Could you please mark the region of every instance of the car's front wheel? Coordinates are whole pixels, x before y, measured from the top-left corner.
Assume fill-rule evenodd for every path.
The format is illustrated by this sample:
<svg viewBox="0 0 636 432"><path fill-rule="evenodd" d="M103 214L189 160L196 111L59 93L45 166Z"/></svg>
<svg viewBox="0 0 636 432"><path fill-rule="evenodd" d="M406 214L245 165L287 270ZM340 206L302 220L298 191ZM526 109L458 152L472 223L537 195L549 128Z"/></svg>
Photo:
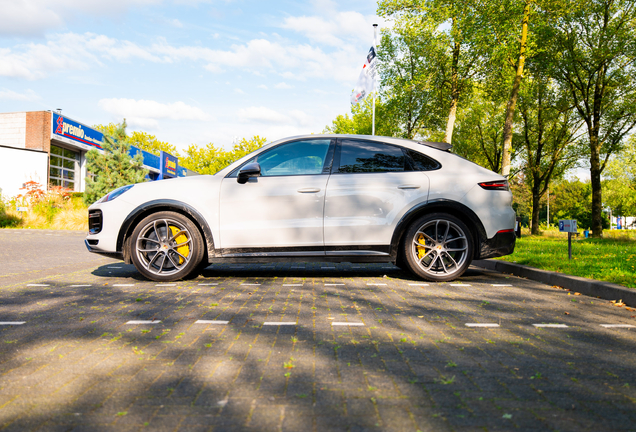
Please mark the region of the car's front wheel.
<svg viewBox="0 0 636 432"><path fill-rule="evenodd" d="M474 249L472 236L469 230L463 222L454 216L443 213L424 215L417 220L408 228L403 245L403 252L409 267L415 274L428 281L449 281L458 278L466 271L472 259Z"/></svg>
<svg viewBox="0 0 636 432"><path fill-rule="evenodd" d="M188 218L176 212L163 211L153 214L143 219L133 231L130 243L130 253L134 265L142 275L154 281L173 281L184 278L197 268L204 255L204 243L200 232L195 224Z"/></svg>

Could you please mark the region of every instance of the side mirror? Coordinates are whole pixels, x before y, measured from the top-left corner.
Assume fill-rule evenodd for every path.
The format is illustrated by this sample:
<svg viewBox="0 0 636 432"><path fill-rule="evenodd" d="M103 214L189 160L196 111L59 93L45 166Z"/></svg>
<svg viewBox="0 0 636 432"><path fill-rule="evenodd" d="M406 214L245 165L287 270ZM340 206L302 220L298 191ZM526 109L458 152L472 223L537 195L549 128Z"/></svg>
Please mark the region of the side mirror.
<svg viewBox="0 0 636 432"><path fill-rule="evenodd" d="M240 184L245 184L249 178L253 177L257 177L261 175L261 169L260 165L256 162L252 162L244 166L239 172L237 178L237 182Z"/></svg>

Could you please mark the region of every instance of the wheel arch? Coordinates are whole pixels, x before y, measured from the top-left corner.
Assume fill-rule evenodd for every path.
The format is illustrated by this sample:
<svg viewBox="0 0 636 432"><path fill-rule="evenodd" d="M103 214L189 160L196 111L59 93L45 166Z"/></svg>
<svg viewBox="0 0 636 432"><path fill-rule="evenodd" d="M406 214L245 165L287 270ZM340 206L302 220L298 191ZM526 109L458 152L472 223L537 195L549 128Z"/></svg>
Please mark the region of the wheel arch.
<svg viewBox="0 0 636 432"><path fill-rule="evenodd" d="M147 202L137 207L127 216L122 225L118 234L117 243L117 251L121 251L126 263L132 263L128 250L125 246L134 229L140 221L151 214L162 211L172 211L180 214L191 220L197 227L202 234L205 245L204 261L210 256L214 256L214 242L212 232L204 217L195 209L191 206L185 203L174 200L162 199Z"/></svg>
<svg viewBox="0 0 636 432"><path fill-rule="evenodd" d="M478 216L468 207L455 201L440 199L420 204L412 208L405 214L402 217L396 226L391 243L391 254L392 258L397 259L401 249L400 245L403 240L404 234L412 222L417 218L429 213L446 213L456 217L462 221L468 228L473 238L474 252L472 259L478 259L480 252L480 245L487 237L486 231Z"/></svg>

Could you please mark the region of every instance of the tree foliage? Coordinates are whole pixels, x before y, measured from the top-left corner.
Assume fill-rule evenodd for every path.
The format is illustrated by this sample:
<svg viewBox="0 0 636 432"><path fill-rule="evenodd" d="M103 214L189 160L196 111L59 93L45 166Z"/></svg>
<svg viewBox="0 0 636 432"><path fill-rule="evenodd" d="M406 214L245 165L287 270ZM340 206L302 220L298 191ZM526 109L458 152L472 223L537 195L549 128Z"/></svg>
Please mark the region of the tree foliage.
<svg viewBox="0 0 636 432"><path fill-rule="evenodd" d="M261 147L267 142L266 138L256 135L249 139L243 138L233 146L232 150L228 151L216 147L211 143L204 147L200 147L193 144L188 147L185 151L185 155L179 157L179 165L202 174L214 174L227 166Z"/></svg>
<svg viewBox="0 0 636 432"><path fill-rule="evenodd" d="M158 140L156 136L142 131L133 131L130 136L126 135L126 137L131 145L158 156L162 150L163 151L175 156L179 154L175 146L167 142ZM112 123L112 122L106 125L95 125L93 127L106 135L113 136L117 133L117 130L121 127L122 123Z"/></svg>
<svg viewBox="0 0 636 432"><path fill-rule="evenodd" d="M608 163L606 170L606 179L603 183L603 191L604 201L611 210L614 215L636 215L636 135L632 135L627 144L622 151L616 154Z"/></svg>
<svg viewBox="0 0 636 432"><path fill-rule="evenodd" d="M91 149L87 154L87 173L86 186L84 194L84 201L87 205L93 203L111 191L122 186L143 182L148 172L143 166L143 160L140 153L133 158L129 155L130 145L129 139L126 134L126 124L125 119L118 127L112 130L110 134L105 134L101 152L96 149Z"/></svg>
<svg viewBox="0 0 636 432"><path fill-rule="evenodd" d="M325 127L322 132L328 134L348 134L371 135L372 129L372 97L367 97L361 102L351 107L351 118L348 114L342 115L338 115L332 122L332 124ZM393 121L390 111L381 100L376 100L376 134L383 136L400 136L399 129Z"/></svg>
<svg viewBox="0 0 636 432"><path fill-rule="evenodd" d="M593 218L592 228L594 236L599 237L602 233L602 189L601 176L611 156L621 148L627 135L636 125L636 11L636 3L632 0L591 0L570 5L552 27L551 49L560 55L554 60L554 76L570 91L577 113L585 123L589 156L592 197L591 207Z"/></svg>

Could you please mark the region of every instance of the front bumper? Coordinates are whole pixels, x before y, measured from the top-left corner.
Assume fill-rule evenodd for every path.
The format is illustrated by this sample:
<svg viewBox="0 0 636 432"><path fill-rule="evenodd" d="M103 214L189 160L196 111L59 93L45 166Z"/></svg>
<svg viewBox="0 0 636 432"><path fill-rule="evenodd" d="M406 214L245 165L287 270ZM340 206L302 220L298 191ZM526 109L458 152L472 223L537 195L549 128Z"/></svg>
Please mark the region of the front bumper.
<svg viewBox="0 0 636 432"><path fill-rule="evenodd" d="M89 252L94 253L111 258L120 260L124 260L124 258L123 253L119 252L109 252L100 250L95 246L90 244L88 239L85 239L85 245L87 248Z"/></svg>
<svg viewBox="0 0 636 432"><path fill-rule="evenodd" d="M480 250L479 259L498 257L511 254L514 252L516 237L514 230L499 232L493 237L482 242L480 246Z"/></svg>

